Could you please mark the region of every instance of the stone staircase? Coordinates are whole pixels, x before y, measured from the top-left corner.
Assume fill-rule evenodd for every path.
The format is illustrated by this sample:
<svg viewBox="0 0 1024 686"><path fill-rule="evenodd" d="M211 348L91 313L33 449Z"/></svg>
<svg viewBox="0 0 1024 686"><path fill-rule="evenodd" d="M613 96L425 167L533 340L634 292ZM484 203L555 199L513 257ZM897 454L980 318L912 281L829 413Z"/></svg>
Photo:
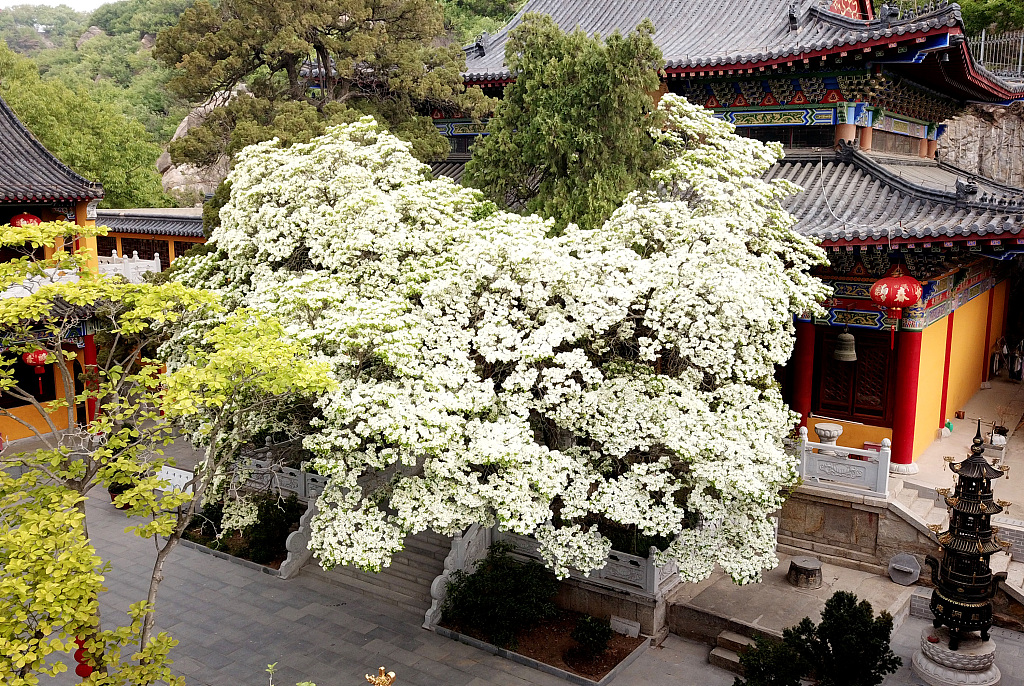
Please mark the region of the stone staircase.
<svg viewBox="0 0 1024 686"><path fill-rule="evenodd" d="M717 636L716 645L711 651L708 658L710 664L742 676L742 668L739 661L740 654L755 645L755 640L731 631L723 631Z"/></svg>
<svg viewBox="0 0 1024 686"><path fill-rule="evenodd" d="M948 524L948 513L942 496L930 487L909 482L903 479L890 479L889 497L894 509L906 519L912 518L925 525L939 524L945 529ZM1000 586L1013 598L1024 605L1024 560L1016 560L1006 553L996 553L990 557L990 567L994 573L1003 571L1007 572L1007 578ZM922 575L927 575L930 571L927 567L922 570Z"/></svg>
<svg viewBox="0 0 1024 686"><path fill-rule="evenodd" d="M302 568L302 573L354 591L360 594L416 613L422 617L431 604L430 587L432 582L443 570L444 560L451 550L451 538L427 531L406 539L404 549L394 555L390 566L377 573L364 572L354 567L341 566L325 571L316 560Z"/></svg>

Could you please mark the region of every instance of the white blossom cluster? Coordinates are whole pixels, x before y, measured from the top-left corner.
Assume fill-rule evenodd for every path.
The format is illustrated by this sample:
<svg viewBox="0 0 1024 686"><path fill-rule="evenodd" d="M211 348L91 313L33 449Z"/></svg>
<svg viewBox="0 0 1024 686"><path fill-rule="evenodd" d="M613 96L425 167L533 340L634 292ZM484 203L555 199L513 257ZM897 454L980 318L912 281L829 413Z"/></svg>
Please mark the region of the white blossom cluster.
<svg viewBox="0 0 1024 686"><path fill-rule="evenodd" d="M797 420L783 402L772 375L792 352L794 313L815 309L827 290L807 270L824 259L821 250L795 232L778 199L799 189L761 179L782 149L736 136L731 127L676 96L666 95L668 127L657 135L670 160L656 175L656 191L632 194L602 228L550 238L551 222L499 211L477 192L431 176L404 144L368 119L338 127L308 144L282 149L273 140L243 150L229 178L233 189L213 238L220 252L191 261L182 278L220 290L229 303L270 312L332 365L340 387L318 400L319 419L305 441L318 471L330 478L312 525L311 547L325 565L352 564L371 570L386 565L407 536L426 529L451 534L477 522L536 537L546 562L562 577L572 568L587 572L603 565L611 545L592 524L602 518L673 540L661 558L675 560L686 580L702 579L718 564L739 582L751 581L776 562L770 514L782 504L781 490L795 481L795 466L780 444Z"/></svg>

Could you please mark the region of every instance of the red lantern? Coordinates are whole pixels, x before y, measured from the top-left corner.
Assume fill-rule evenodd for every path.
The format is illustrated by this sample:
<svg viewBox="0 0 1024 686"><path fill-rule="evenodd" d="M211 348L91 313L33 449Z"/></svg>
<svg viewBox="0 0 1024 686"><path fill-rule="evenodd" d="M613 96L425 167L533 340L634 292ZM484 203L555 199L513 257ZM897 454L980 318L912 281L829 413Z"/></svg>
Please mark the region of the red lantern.
<svg viewBox="0 0 1024 686"><path fill-rule="evenodd" d="M45 350L37 350L23 353L23 360L27 365L34 366L34 370L37 375L39 386L39 392L40 398L43 394L42 381L42 375L45 374L45 367L43 366L46 362L47 354Z"/></svg>
<svg viewBox="0 0 1024 686"><path fill-rule="evenodd" d="M76 638L75 641L78 647L74 654L74 660L78 663L76 667L75 672L78 676L84 679L89 677L93 673L94 669L88 662L88 657L84 645L85 641L81 638Z"/></svg>
<svg viewBox="0 0 1024 686"><path fill-rule="evenodd" d="M871 300L888 309L888 316L898 322L901 317L902 310L917 304L920 300L923 292L922 285L907 272L906 268L901 265L895 265L885 276L874 283L870 289ZM891 328L891 349L894 343L895 321Z"/></svg>
<svg viewBox="0 0 1024 686"><path fill-rule="evenodd" d="M10 220L10 226L15 227L19 227L33 225L38 225L42 223L42 220L38 217L34 215L26 213L18 214Z"/></svg>

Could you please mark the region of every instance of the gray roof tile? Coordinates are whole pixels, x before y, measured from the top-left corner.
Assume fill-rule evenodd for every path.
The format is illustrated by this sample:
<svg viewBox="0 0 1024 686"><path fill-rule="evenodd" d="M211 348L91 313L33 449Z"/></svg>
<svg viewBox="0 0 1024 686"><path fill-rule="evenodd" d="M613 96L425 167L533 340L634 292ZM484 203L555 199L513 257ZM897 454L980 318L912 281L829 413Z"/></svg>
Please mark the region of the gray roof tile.
<svg viewBox="0 0 1024 686"><path fill-rule="evenodd" d="M797 218L796 228L800 233L830 242L925 239L974 236L994 238L1004 235L1024 238L1024 190L999 184L944 165L917 159L874 158L848 149L838 152L787 151L789 156L774 166L767 175L767 179L785 179L803 188L802 192L784 199L783 206ZM435 175L460 179L464 165L456 161L433 165Z"/></svg>
<svg viewBox="0 0 1024 686"><path fill-rule="evenodd" d="M0 203L17 203L99 199L103 197L103 189L101 184L89 181L76 173L46 149L20 121L7 104L0 97Z"/></svg>
<svg viewBox="0 0 1024 686"><path fill-rule="evenodd" d="M972 177L961 171L931 162L890 158L874 159L861 153L847 149L838 154L829 151L822 153L795 152L772 168L767 176L771 179L787 179L805 190L782 203L797 219L796 230L825 241L860 241L924 239L978 235L991 238L1006 234L1016 236L1024 233L1024 190L1001 185L989 180Z"/></svg>
<svg viewBox="0 0 1024 686"><path fill-rule="evenodd" d="M97 224L108 227L112 232L121 233L150 234L168 236L203 237L202 208L167 209L153 208L151 209L119 210L100 210L97 214Z"/></svg>
<svg viewBox="0 0 1024 686"><path fill-rule="evenodd" d="M528 0L522 10L504 27L493 36L485 35L476 45L467 47L465 78L469 81L507 80L512 76L504 64L504 48L510 31L530 12L550 15L562 30L569 31L578 27L590 34L608 35L614 31L629 32L645 18L651 19L657 29L654 38L664 54L666 68L707 67L773 60L823 50L836 49L854 44L963 24L958 5L950 4L916 16L888 21L874 20L869 22L850 19L830 12L816 0ZM790 30L789 13L791 3L796 11L798 29ZM985 73L1012 91L1024 91L1021 86L1008 83Z"/></svg>

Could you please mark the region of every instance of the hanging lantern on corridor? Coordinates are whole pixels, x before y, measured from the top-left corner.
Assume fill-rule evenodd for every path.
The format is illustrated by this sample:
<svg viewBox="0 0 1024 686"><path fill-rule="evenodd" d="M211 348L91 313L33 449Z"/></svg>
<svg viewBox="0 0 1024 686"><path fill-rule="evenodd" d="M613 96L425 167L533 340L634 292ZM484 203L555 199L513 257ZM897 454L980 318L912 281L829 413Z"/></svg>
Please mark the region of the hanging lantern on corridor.
<svg viewBox="0 0 1024 686"><path fill-rule="evenodd" d="M38 225L42 223L42 220L37 216L26 213L21 213L12 218L9 223L11 227L18 227L34 225Z"/></svg>
<svg viewBox="0 0 1024 686"><path fill-rule="evenodd" d="M39 395L41 398L43 394L42 377L45 372L45 365L47 357L46 351L42 350L37 350L23 353L23 360L28 366L33 366L38 379L39 387Z"/></svg>
<svg viewBox="0 0 1024 686"><path fill-rule="evenodd" d="M920 301L923 291L922 286L908 271L902 264L897 264L883 277L874 283L870 289L870 296L874 302L887 309L887 314L894 322L891 327L891 349L894 344L894 332L903 310L916 304Z"/></svg>

